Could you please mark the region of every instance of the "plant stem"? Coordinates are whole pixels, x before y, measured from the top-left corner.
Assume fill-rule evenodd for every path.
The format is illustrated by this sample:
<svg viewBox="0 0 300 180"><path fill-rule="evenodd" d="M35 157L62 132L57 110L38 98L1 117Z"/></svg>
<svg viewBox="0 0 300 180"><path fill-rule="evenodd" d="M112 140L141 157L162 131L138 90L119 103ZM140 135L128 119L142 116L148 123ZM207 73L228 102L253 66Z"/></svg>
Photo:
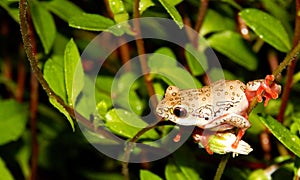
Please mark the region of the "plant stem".
<svg viewBox="0 0 300 180"><path fill-rule="evenodd" d="M199 33L201 29L206 13L208 6L208 4L209 0L200 0L200 5L198 11L197 19L196 24L194 30Z"/></svg>
<svg viewBox="0 0 300 180"><path fill-rule="evenodd" d="M292 56L293 60L290 64L290 65L287 72L287 78L286 82L282 96L282 102L279 113L277 117L277 120L282 123L284 118L285 111L287 106L290 93L292 85L294 72L295 70L297 57L300 47L299 43L300 39L300 0L296 0L296 11L295 24L294 35L293 44L294 50L296 50L295 54Z"/></svg>
<svg viewBox="0 0 300 180"><path fill-rule="evenodd" d="M98 134L104 137L115 141L121 143L120 139L113 135L103 127L98 127L96 128L94 124L89 120L84 117L76 111L71 107L64 103L64 101L56 94L54 92L49 86L47 82L44 78L41 70L38 65L38 61L35 56L35 54L33 48L35 42L30 39L35 37L34 36L30 37L30 32L31 34L30 29L34 30L32 24L28 22L27 17L28 16L27 11L27 4L26 0L20 0L19 6L20 12L20 23L21 33L24 45L24 48L26 53L32 69L32 73L34 74L41 85L49 97L55 98L59 104L60 103L62 105L72 118L76 118L76 120L89 130Z"/></svg>
<svg viewBox="0 0 300 180"><path fill-rule="evenodd" d="M218 168L215 175L214 180L220 180L225 169L225 168L230 156L230 154L225 154L227 155L222 156L222 158L218 166Z"/></svg>
<svg viewBox="0 0 300 180"><path fill-rule="evenodd" d="M31 163L31 169L30 180L34 180L37 179L37 175L38 155L38 149L37 130L37 118L38 98L38 82L34 74L32 73L31 72L30 87L31 85L30 98L30 121L31 141L32 150Z"/></svg>
<svg viewBox="0 0 300 180"><path fill-rule="evenodd" d="M139 0L135 0L134 2L133 17L133 28L136 34L135 36L135 40L139 57L140 60L142 73L144 74L144 78L146 85L147 90L149 95L149 97L151 97L156 94L155 93L151 78L149 73L149 69L147 63L147 59L145 55L146 51L145 50L144 44L144 40L142 39L140 25L139 20L140 16L139 7ZM155 98L150 98L151 104L154 108L157 106L158 102L159 101Z"/></svg>

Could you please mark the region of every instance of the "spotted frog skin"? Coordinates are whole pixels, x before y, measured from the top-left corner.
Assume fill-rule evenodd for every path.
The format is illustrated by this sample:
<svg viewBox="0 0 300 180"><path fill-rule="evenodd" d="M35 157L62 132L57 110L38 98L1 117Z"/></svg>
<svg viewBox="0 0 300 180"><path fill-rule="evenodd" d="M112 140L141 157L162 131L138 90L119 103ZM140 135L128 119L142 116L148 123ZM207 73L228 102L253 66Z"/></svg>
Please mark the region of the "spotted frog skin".
<svg viewBox="0 0 300 180"><path fill-rule="evenodd" d="M181 90L174 86L169 86L166 91L164 99L158 104L156 111L159 116L174 122L179 125L188 126L194 125L200 128L214 132L221 132L237 128L239 129L236 140L232 145L233 148L237 148L238 144L245 132L251 125L248 119L248 109L251 102L255 96L260 103L264 97L265 101L265 105L271 98L276 99L281 90L280 86L273 82L275 77L269 74L266 79L251 81L246 85L238 80L220 80L207 86L205 86L200 89L191 89ZM207 145L206 150L211 154L209 148ZM202 144L207 144L207 142L202 142Z"/></svg>

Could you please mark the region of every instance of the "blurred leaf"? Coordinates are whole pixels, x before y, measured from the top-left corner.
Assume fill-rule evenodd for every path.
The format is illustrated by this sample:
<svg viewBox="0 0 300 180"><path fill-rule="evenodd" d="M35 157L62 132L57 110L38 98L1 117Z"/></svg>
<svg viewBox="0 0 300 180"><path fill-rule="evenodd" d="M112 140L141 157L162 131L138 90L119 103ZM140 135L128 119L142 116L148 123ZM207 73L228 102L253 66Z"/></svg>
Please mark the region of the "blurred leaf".
<svg viewBox="0 0 300 180"><path fill-rule="evenodd" d="M169 1L170 5L175 6L184 1L182 0L171 0L173 1Z"/></svg>
<svg viewBox="0 0 300 180"><path fill-rule="evenodd" d="M170 67L176 67L177 65L176 57L172 50L171 49L166 47L162 47L157 50L152 54L149 57L148 62L148 66L151 68Z"/></svg>
<svg viewBox="0 0 300 180"><path fill-rule="evenodd" d="M52 90L66 102L67 102L66 85L65 86L64 75L64 60L62 56L52 56L51 58L47 60L44 66L44 77Z"/></svg>
<svg viewBox="0 0 300 180"><path fill-rule="evenodd" d="M26 126L28 115L27 107L24 105L19 103L12 99L8 100L0 100L0 145L2 145L8 143L12 141L15 141L20 138L24 131Z"/></svg>
<svg viewBox="0 0 300 180"><path fill-rule="evenodd" d="M193 170L186 166L182 166L171 160L167 165L165 171L165 175L167 180L181 179L190 180L200 179L197 173Z"/></svg>
<svg viewBox="0 0 300 180"><path fill-rule="evenodd" d="M41 41L44 48L46 54L48 54L49 53L51 49L56 36L56 28L55 23L51 14L37 1L29 1L30 8L33 24L38 35Z"/></svg>
<svg viewBox="0 0 300 180"><path fill-rule="evenodd" d="M178 25L181 29L183 26L183 22L181 16L173 4L175 3L172 3L172 0L159 0L159 1L162 5L167 11L169 14Z"/></svg>
<svg viewBox="0 0 300 180"><path fill-rule="evenodd" d="M152 171L144 170L140 170L140 179L143 180L162 180L162 178L161 178L157 175L151 172Z"/></svg>
<svg viewBox="0 0 300 180"><path fill-rule="evenodd" d="M31 154L31 135L29 130L27 130L24 134L22 138L24 142L24 144L18 151L15 157L23 173L23 176L26 178L24 179L29 178L31 170L30 164L27 162L30 162Z"/></svg>
<svg viewBox="0 0 300 180"><path fill-rule="evenodd" d="M278 50L284 52L288 52L291 48L291 43L290 41L287 33L280 21L268 14L260 10L254 9L252 9L248 8L250 9L245 9L239 13L240 16L251 29L262 39Z"/></svg>
<svg viewBox="0 0 300 180"><path fill-rule="evenodd" d="M138 95L136 91L141 86L137 80L139 78L134 73L128 73L122 74L120 78L116 79L113 85L112 90L110 93L114 94L114 102L120 106L128 110L131 110L139 115L141 115L144 110L144 104L140 97Z"/></svg>
<svg viewBox="0 0 300 180"><path fill-rule="evenodd" d="M67 22L73 17L79 14L82 14L83 12L80 8L71 2L66 0L53 0L51 1L47 1L41 2L45 8L46 8L55 14L62 19Z"/></svg>
<svg viewBox="0 0 300 180"><path fill-rule="evenodd" d="M231 80L235 80L238 78L231 72L230 72L227 70L220 68L211 68L209 72L208 71L208 75L212 82L214 82L221 79Z"/></svg>
<svg viewBox="0 0 300 180"><path fill-rule="evenodd" d="M129 138L131 138L136 135L136 133L142 129L143 128L147 127L148 124L145 122L138 116L134 113L121 109L112 109L107 113L105 117L106 121L106 127L108 127L113 133ZM143 138L156 139L160 137L154 129L148 131L140 137Z"/></svg>
<svg viewBox="0 0 300 180"><path fill-rule="evenodd" d="M64 75L66 88L68 103L71 107L74 105L78 96L82 90L84 86L84 74L81 62L81 58L76 45L72 38L67 45L65 50L64 59Z"/></svg>
<svg viewBox="0 0 300 180"><path fill-rule="evenodd" d="M221 1L229 4L235 8L239 10L243 9L242 8L237 2L234 1L236 0L221 0Z"/></svg>
<svg viewBox="0 0 300 180"><path fill-rule="evenodd" d="M107 31L112 33L118 36L122 35L124 33L121 29L114 26L115 25L114 21L106 17L95 14L82 13L75 16L69 20L69 25L72 27L85 30L96 31Z"/></svg>
<svg viewBox="0 0 300 180"><path fill-rule="evenodd" d="M9 14L15 21L19 23L20 19L19 21L19 9L17 8L12 8L9 6L11 2L14 2L12 1L4 0L0 0L0 6L8 12Z"/></svg>
<svg viewBox="0 0 300 180"><path fill-rule="evenodd" d="M248 180L269 180L271 179L270 175L267 174L264 170L260 169L253 171L248 178Z"/></svg>
<svg viewBox="0 0 300 180"><path fill-rule="evenodd" d="M51 95L49 98L50 103L56 108L63 114L65 115L69 122L74 132L75 130L74 123L70 115L66 109L53 97Z"/></svg>
<svg viewBox="0 0 300 180"><path fill-rule="evenodd" d="M192 88L201 87L201 85L189 72L182 68L177 66L178 62L177 64L176 58L174 54L171 49L167 48L164 47L159 49L149 56L148 61L148 65L150 69L151 74L155 77L162 79L164 81L169 85L175 85L179 87L180 88ZM179 73L180 74L180 78L178 78Z"/></svg>
<svg viewBox="0 0 300 180"><path fill-rule="evenodd" d="M6 167L5 163L0 156L0 169L1 179L6 180L12 180L14 179L8 168Z"/></svg>
<svg viewBox="0 0 300 180"><path fill-rule="evenodd" d="M300 157L300 140L298 136L293 134L285 127L277 121L277 120L270 116L265 117L267 118L261 117L258 118L264 123L264 124L279 141L287 148L291 151L297 156Z"/></svg>
<svg viewBox="0 0 300 180"><path fill-rule="evenodd" d="M198 76L204 74L205 72L208 68L208 64L206 56L204 50L205 52L205 49L201 50L202 49L195 49L193 45L191 44L187 44L185 47L185 54L187 61L189 67L191 72L194 76Z"/></svg>
<svg viewBox="0 0 300 180"><path fill-rule="evenodd" d="M156 5L151 1L153 0L140 0L139 5L140 14L141 14L150 7Z"/></svg>
<svg viewBox="0 0 300 180"><path fill-rule="evenodd" d="M201 84L190 74L185 70L182 68L176 67L170 68L166 68L162 67L164 68L155 69L151 69L151 73L155 73L157 78L159 78L166 82L169 85L174 85L180 88L181 89L198 88L201 87ZM180 75L180 78L177 77Z"/></svg>
<svg viewBox="0 0 300 180"><path fill-rule="evenodd" d="M200 33L203 36L210 33L215 32L227 30L231 30L234 31L236 27L236 25L233 19L223 16L214 10L208 9L205 17L204 20Z"/></svg>
<svg viewBox="0 0 300 180"><path fill-rule="evenodd" d="M233 32L229 31L227 31L223 32L217 33L211 36L208 40L209 44L216 50L227 56L233 61L249 70L255 70L257 67L257 60L254 53L251 50L246 43L238 33Z"/></svg>
<svg viewBox="0 0 300 180"><path fill-rule="evenodd" d="M186 154L190 152L189 151L190 149L181 148L175 152L174 153L174 161L176 165L185 176L187 180L188 179L195 180L200 179L199 175L196 170L195 167L197 167L197 160L194 159L194 156L191 156L185 157Z"/></svg>

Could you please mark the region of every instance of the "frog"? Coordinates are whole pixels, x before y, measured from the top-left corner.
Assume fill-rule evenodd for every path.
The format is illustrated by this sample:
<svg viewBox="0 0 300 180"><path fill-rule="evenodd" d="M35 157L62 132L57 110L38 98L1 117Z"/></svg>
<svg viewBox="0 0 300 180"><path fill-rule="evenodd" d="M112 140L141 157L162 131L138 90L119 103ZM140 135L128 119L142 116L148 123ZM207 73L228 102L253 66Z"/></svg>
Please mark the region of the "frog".
<svg viewBox="0 0 300 180"><path fill-rule="evenodd" d="M265 101L264 105L266 106L270 99L277 99L281 91L281 86L274 82L275 78L274 75L268 75L263 79L251 81L246 84L239 80L226 80L222 79L198 89L182 89L182 90L175 86L169 86L166 90L164 97L157 105L156 112L160 117L171 121L181 126L195 126L205 131L206 133L200 135L208 138L195 138L200 136L194 135L193 134L194 140L199 142L200 140L209 154L214 153L210 150L208 141L210 136L215 133L230 131L234 129L238 129L236 139L231 146L233 148L237 148L239 143L244 135L247 129L251 127L251 124L248 119L248 110L252 101L255 99L259 102ZM174 139L175 142L180 141L180 131Z"/></svg>

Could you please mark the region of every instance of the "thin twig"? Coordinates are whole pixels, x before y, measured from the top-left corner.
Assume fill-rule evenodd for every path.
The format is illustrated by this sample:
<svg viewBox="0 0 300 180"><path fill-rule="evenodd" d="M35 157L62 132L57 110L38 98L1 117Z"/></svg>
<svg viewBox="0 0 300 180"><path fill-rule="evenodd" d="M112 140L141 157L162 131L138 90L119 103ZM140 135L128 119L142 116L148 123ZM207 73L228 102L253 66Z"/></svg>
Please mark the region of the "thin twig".
<svg viewBox="0 0 300 180"><path fill-rule="evenodd" d="M198 11L197 19L194 30L198 33L200 32L202 26L206 13L208 5L209 0L200 0L200 5Z"/></svg>
<svg viewBox="0 0 300 180"><path fill-rule="evenodd" d="M122 37L118 37L119 48L118 49L120 55L121 61L122 59L122 64L126 64L124 67L124 68L126 72L131 71L132 68L129 63L127 64L126 63L128 62L130 58L129 49L128 43L126 43L125 38L121 36ZM104 0L104 5L105 3L107 14L108 12L108 17L112 19L114 18L114 14L110 7L109 2L108 0Z"/></svg>
<svg viewBox="0 0 300 180"><path fill-rule="evenodd" d="M147 63L147 59L145 55L146 51L145 52L144 41L142 38L139 20L140 16L139 7L139 0L135 0L134 2L133 17L133 27L136 34L135 36L135 40L139 57L141 66L142 73L144 74L144 78L145 82L149 97L151 97L156 94L155 93L151 78L149 73L149 69ZM150 98L151 103L152 107L156 107L158 103L158 100L155 98Z"/></svg>
<svg viewBox="0 0 300 180"><path fill-rule="evenodd" d="M38 155L38 150L37 131L37 118L38 98L38 82L34 74L33 73L31 74L30 85L31 89L30 94L30 123L32 151L31 162L31 169L30 180L34 180L37 179L37 175Z"/></svg>
<svg viewBox="0 0 300 180"><path fill-rule="evenodd" d="M58 95L54 93L52 89L49 86L47 82L44 78L40 68L39 68L38 64L38 60L37 60L33 51L33 47L31 46L34 46L30 40L31 38L29 34L29 27L32 26L29 22L28 24L27 15L27 4L26 0L20 0L20 25L22 37L24 45L24 48L31 66L33 74L34 74L41 85L49 97L55 98L57 102L62 105L72 118L77 119L79 123L80 123L85 127L91 131L96 133L102 136L102 137L114 140L117 142L121 142L120 139L113 135L108 131L105 128L101 127L96 128L94 124L72 108L66 104L64 102Z"/></svg>
<svg viewBox="0 0 300 180"><path fill-rule="evenodd" d="M25 58L23 48L20 48L22 52L21 55L23 56L19 57L17 67L18 71L17 80L17 86L15 94L16 99L18 102L22 102L25 90L26 71L26 67L24 61L25 61L24 56Z"/></svg>
<svg viewBox="0 0 300 180"><path fill-rule="evenodd" d="M156 94L155 93L154 89L149 72L149 69L147 63L147 59L145 55L144 57L146 50L145 52L144 42L142 38L139 20L140 16L139 7L139 0L134 0L133 17L133 28L135 32L135 40L139 57L141 66L142 73L144 74L144 78L149 97L151 97ZM128 166L128 162L124 161L122 165L122 172L124 176L124 179L128 180L130 179ZM139 138L133 138L130 142L128 146L126 148L124 156L125 160L130 158L130 154L132 147L133 142L137 140ZM156 107L158 103L157 99L155 98L150 98L151 104L152 107ZM148 130L148 128L145 128L141 131L143 135L143 132ZM148 127L151 128L153 127Z"/></svg>

